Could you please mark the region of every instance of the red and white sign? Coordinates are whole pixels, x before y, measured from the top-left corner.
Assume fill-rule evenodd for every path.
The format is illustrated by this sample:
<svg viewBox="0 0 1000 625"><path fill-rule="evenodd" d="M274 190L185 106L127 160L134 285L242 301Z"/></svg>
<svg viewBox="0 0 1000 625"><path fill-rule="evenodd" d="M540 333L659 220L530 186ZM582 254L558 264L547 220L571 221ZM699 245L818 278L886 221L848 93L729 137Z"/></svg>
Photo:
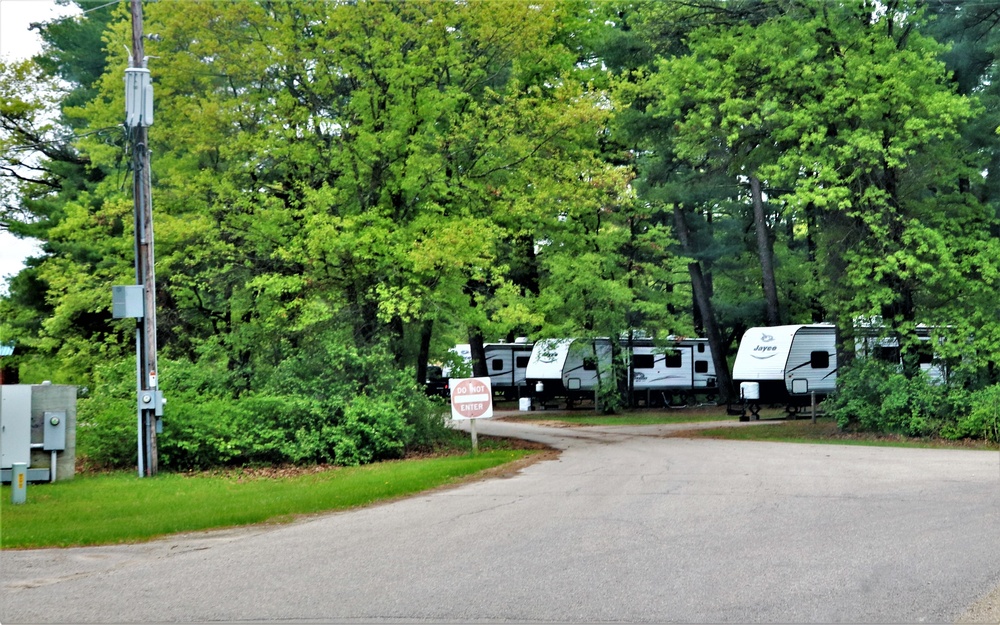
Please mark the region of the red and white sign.
<svg viewBox="0 0 1000 625"><path fill-rule="evenodd" d="M489 377L482 378L450 379L452 415L452 419L466 419L489 418L493 417L492 390L491 381Z"/></svg>

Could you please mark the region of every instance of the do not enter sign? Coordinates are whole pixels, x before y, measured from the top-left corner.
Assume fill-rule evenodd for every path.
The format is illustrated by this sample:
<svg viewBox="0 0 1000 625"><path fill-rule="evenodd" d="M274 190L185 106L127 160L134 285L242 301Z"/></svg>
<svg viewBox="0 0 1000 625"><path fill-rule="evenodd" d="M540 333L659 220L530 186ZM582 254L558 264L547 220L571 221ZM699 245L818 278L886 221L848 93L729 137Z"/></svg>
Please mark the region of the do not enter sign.
<svg viewBox="0 0 1000 625"><path fill-rule="evenodd" d="M476 378L450 380L452 415L453 419L465 419L488 418L493 417L492 390L490 377Z"/></svg>

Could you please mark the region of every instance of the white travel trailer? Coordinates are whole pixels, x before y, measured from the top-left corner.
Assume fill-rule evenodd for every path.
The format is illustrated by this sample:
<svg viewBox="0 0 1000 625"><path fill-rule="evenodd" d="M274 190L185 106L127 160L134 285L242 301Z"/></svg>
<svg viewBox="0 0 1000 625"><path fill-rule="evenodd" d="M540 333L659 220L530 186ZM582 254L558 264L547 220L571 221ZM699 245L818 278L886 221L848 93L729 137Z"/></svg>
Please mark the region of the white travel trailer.
<svg viewBox="0 0 1000 625"><path fill-rule="evenodd" d="M581 400L594 400L596 391L603 385L615 385L612 363L612 344L608 338L592 339L546 339L536 342L529 361L526 374L528 387L536 407L543 408L565 398L568 407ZM650 339L633 340L631 352L632 387L633 399L647 406L658 405L670 405L676 397L702 393L710 396L717 391L716 374L707 339L685 339L672 337L670 346L658 346ZM629 364L628 344L622 341L622 352L625 365Z"/></svg>
<svg viewBox="0 0 1000 625"><path fill-rule="evenodd" d="M855 353L857 357L871 357L881 361L896 364L902 364L902 352L898 338L891 336L880 336L881 325L877 323L856 323L855 328ZM929 376L932 381L943 383L947 380L947 367L941 361L937 360L931 335L932 328L922 324L916 327L916 336L919 342L917 353L920 369Z"/></svg>
<svg viewBox="0 0 1000 625"><path fill-rule="evenodd" d="M634 340L631 360L634 398L646 405L671 405L674 397L703 392L710 399L717 390L717 381L714 363L707 339L701 338L694 339L671 337L671 347L656 346L651 340Z"/></svg>
<svg viewBox="0 0 1000 625"><path fill-rule="evenodd" d="M608 339L571 339L545 339L535 342L526 370L526 382L536 407L543 408L565 398L568 407L580 399L592 399L600 384L614 384L611 363L611 345Z"/></svg>
<svg viewBox="0 0 1000 625"><path fill-rule="evenodd" d="M487 371L490 377L495 394L501 394L508 399L515 399L526 395L526 372L533 346L523 338L519 338L513 343L492 343L484 346Z"/></svg>
<svg viewBox="0 0 1000 625"><path fill-rule="evenodd" d="M739 346L733 369L733 380L745 402L754 404L769 403L783 403L789 406L807 405L813 393L822 398L835 390L838 363L836 349L837 331L834 325L825 323L751 328L745 332Z"/></svg>
<svg viewBox="0 0 1000 625"><path fill-rule="evenodd" d="M485 344L484 349L487 372L490 378L494 394L499 394L508 399L514 399L527 395L525 378L526 370L533 346L527 339L518 337L513 344L502 342ZM449 350L459 355L462 359L471 364L471 347L467 344L460 344ZM445 378L450 377L450 372L445 372Z"/></svg>

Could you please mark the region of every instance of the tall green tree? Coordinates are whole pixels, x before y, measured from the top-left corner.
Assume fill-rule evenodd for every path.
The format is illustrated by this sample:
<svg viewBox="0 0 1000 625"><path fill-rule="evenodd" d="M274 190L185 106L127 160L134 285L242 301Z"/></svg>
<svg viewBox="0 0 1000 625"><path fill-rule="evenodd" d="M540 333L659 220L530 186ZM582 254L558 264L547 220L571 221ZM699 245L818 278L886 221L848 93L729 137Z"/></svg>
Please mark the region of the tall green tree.
<svg viewBox="0 0 1000 625"><path fill-rule="evenodd" d="M954 92L938 56L942 48L919 32L920 13L898 3L881 6L803 2L788 4L764 2L753 6L761 9L732 20L734 7L705 2L710 19L689 32L684 53L665 58L645 83L653 114L675 123L671 145L679 159L696 168L715 162L733 176L741 176L753 187L759 180L794 235L804 232L815 246L816 259L825 270L819 294L822 308L849 333L856 318L877 316L890 328L910 337L917 321L944 323L940 313L959 300L983 310L972 298L960 296L959 289L980 282L978 270L963 275L952 259L971 255L987 266L995 252L982 233L989 231L991 217L974 196L961 190L976 164L963 153L959 130L976 112L975 102ZM950 275L954 289L942 291L944 275ZM772 233L759 244L761 258L768 256L765 243ZM757 228L767 227L758 209ZM754 204L762 198L752 191Z"/></svg>

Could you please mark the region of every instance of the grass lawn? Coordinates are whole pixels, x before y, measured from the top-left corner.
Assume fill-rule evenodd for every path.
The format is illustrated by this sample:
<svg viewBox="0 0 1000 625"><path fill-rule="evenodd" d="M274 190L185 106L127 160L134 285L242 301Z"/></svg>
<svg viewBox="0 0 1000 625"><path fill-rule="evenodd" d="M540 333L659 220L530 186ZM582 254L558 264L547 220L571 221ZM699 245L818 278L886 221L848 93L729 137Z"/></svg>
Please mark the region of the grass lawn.
<svg viewBox="0 0 1000 625"><path fill-rule="evenodd" d="M912 438L902 436L841 432L832 418L820 417L814 425L808 416L802 414L798 419L786 420L786 412L779 408L766 408L760 411L761 423L748 427L727 427L690 429L676 432L673 436L694 438L698 437L734 440L840 444L855 445L1000 450L1000 445L979 441L958 441ZM505 420L543 424L553 422L574 426L638 425L698 423L717 421L739 422L739 417L726 414L725 406L703 406L680 409L640 410L616 415L598 415L591 410L514 412L503 415Z"/></svg>
<svg viewBox="0 0 1000 625"><path fill-rule="evenodd" d="M263 523L287 523L300 515L343 510L376 503L451 484L524 459L538 451L502 445L492 448L488 441L483 441L478 454L445 455L379 463L358 467L316 467L309 470L225 471L185 474L162 472L154 478L138 478L135 472L79 475L71 481L28 485L25 504L12 505L10 485L0 489L0 548L58 547L138 542L169 534Z"/></svg>
<svg viewBox="0 0 1000 625"><path fill-rule="evenodd" d="M844 432L839 430L835 421L831 418L819 418L815 424L809 418L775 422L749 427L732 428L728 427L686 430L675 435L692 438L699 437L732 440L789 442L927 448L972 449L996 451L1000 449L1000 445L983 441L955 441L943 439L927 439L906 437L900 435Z"/></svg>
<svg viewBox="0 0 1000 625"><path fill-rule="evenodd" d="M727 415L725 406L700 406L678 408L638 409L623 413L606 415L597 413L592 409L510 412L500 415L504 420L534 423L559 422L571 425L589 426L642 425L697 423L715 421L738 421L738 416ZM784 412L780 410L764 410L760 415L765 418L783 416Z"/></svg>

